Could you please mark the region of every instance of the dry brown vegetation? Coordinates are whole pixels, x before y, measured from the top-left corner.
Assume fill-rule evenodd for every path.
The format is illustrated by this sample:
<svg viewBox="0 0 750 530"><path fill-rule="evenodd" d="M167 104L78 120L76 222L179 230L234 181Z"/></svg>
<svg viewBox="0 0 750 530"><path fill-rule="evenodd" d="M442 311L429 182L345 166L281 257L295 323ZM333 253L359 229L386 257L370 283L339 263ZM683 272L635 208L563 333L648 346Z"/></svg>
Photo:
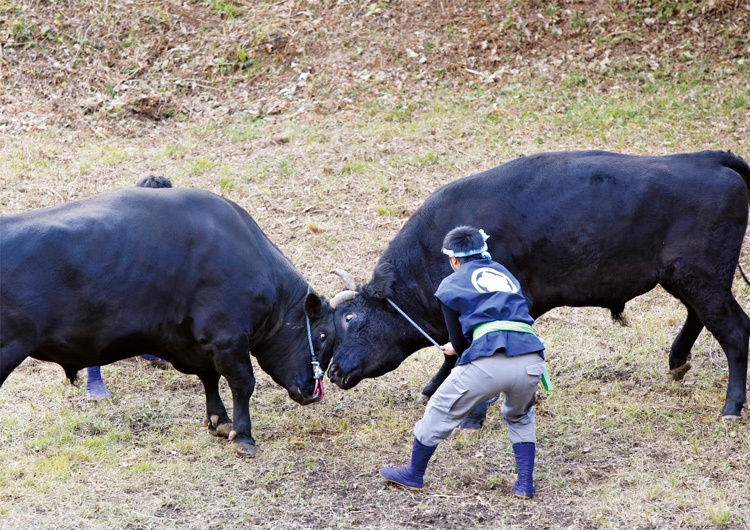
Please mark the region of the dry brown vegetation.
<svg viewBox="0 0 750 530"><path fill-rule="evenodd" d="M439 185L531 152L591 148L646 154L724 148L750 158L750 4L737 1L676 2L660 0L490 2L465 0L236 2L204 1L54 1L0 4L0 214L7 215L133 184L143 174L164 174L178 186L210 189L242 204L320 292L330 296L340 288L329 269L343 266L366 281L379 254L414 209ZM93 403L65 381L58 366L28 360L12 374L0 392L0 528L665 528L746 528L750 523L750 436L747 419L727 425L718 418L726 387L726 361L715 339L703 333L694 349L693 369L681 384L668 380L666 349L680 329L685 310L657 289L627 305L628 328L611 323L605 310L561 308L542 317L536 326L547 342L549 365L557 390L538 403L538 499L525 503L509 496L514 469L504 425L495 406L479 439L446 441L428 471L426 491L414 494L386 486L376 473L379 466L407 461L412 426L423 410L414 400L439 363L435 350L419 351L394 372L345 392L329 386L324 403L300 408L262 372L250 409L260 454L253 460L237 459L226 442L212 438L202 429L203 393L196 377L152 370L132 359L103 368L113 399ZM743 308L750 309L750 289L738 280L734 291ZM741 262L748 265L748 241Z"/></svg>
<svg viewBox="0 0 750 530"><path fill-rule="evenodd" d="M247 2L228 0L184 1L35 1L6 3L0 10L0 42L4 42L1 63L6 74L3 125L13 130L53 125L78 126L107 119L109 126L137 117L146 120L226 116L240 111L260 115L294 112L327 114L345 108L358 108L384 91L459 90L472 82L502 82L518 74L547 76L559 82L575 72L579 82L589 77L626 76L645 82L679 77L686 69L709 78L719 71L732 76L734 60L747 57L748 2L713 0L700 2L649 0L490 2L482 0L384 0L371 2L322 0ZM622 82L615 78L604 87Z"/></svg>

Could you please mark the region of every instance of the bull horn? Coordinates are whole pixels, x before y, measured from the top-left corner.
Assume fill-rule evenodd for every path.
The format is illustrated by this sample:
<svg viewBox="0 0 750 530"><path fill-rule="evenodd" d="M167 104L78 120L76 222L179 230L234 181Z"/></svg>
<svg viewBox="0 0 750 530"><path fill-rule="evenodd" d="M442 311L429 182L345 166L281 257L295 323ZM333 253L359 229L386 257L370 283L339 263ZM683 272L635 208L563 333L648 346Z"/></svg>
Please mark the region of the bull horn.
<svg viewBox="0 0 750 530"><path fill-rule="evenodd" d="M341 277L344 282L345 289L354 291L357 287L356 286L356 282L351 274L341 269L333 269L331 272Z"/></svg>
<svg viewBox="0 0 750 530"><path fill-rule="evenodd" d="M344 290L333 297L329 303L334 310L340 304L347 301L351 300L357 296L359 292L352 290Z"/></svg>

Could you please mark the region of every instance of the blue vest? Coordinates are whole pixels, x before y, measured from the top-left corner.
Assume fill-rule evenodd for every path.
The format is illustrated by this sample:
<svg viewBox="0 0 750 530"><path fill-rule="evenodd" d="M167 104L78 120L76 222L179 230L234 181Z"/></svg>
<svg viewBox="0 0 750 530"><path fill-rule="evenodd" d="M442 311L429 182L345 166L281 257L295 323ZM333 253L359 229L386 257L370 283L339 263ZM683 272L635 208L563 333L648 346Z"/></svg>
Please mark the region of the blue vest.
<svg viewBox="0 0 750 530"><path fill-rule="evenodd" d="M463 263L456 271L442 281L435 295L445 305L460 314L459 320L463 334L471 344L462 354L456 365L468 363L479 357L494 355L501 348L507 356L538 352L543 356L544 346L540 339L533 334L513 331L494 331L484 334L473 341L473 331L476 326L483 323L501 320L523 322L531 325L535 321L529 314L529 310L518 281L508 270L498 263L488 259L481 259Z"/></svg>

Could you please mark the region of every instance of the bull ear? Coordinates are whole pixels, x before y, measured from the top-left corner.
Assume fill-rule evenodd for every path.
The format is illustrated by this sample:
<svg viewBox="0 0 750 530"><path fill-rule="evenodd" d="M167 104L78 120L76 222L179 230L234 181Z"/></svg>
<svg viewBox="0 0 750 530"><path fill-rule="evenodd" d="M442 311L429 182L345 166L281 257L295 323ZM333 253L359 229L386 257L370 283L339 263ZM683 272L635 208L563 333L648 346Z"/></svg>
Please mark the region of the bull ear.
<svg viewBox="0 0 750 530"><path fill-rule="evenodd" d="M387 297L392 298L395 281L395 273L392 265L388 262L384 262L377 265L373 274L372 280L361 287L361 291L367 296L375 298L384 299Z"/></svg>
<svg viewBox="0 0 750 530"><path fill-rule="evenodd" d="M307 296L305 300L304 308L307 315L311 317L315 317L319 315L321 311L322 307L322 301L320 297L316 294L311 292Z"/></svg>

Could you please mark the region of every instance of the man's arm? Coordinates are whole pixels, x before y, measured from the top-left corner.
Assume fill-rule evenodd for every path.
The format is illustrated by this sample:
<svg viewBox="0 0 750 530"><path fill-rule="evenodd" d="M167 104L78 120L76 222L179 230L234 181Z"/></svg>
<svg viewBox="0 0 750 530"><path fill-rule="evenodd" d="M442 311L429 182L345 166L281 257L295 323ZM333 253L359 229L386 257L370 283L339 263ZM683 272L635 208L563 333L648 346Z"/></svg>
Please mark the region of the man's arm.
<svg viewBox="0 0 750 530"><path fill-rule="evenodd" d="M450 343L451 343L456 354L460 355L468 348L470 344L463 335L459 319L460 314L441 303L441 307L443 312L444 318L448 331Z"/></svg>

